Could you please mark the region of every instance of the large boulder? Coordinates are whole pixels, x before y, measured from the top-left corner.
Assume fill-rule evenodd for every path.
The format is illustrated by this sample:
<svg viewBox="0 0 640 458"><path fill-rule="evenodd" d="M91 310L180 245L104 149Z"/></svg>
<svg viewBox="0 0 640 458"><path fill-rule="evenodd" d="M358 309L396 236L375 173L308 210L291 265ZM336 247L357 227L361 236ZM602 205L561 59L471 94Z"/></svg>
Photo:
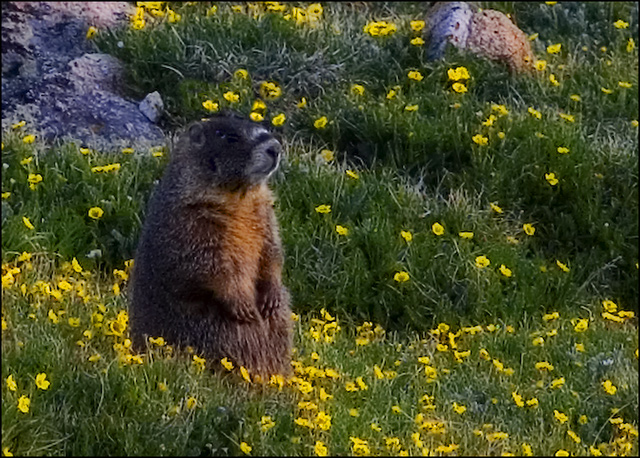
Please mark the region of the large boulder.
<svg viewBox="0 0 640 458"><path fill-rule="evenodd" d="M108 150L129 147L144 149L166 143L161 129L139 110L139 101L131 100L121 93L124 70L120 62L112 56L98 53L93 43L85 36L90 25L99 28L125 26L134 6L124 2L9 2L2 5L2 126L4 130L14 123L24 120L47 141L59 139L76 139L87 146L100 150Z"/></svg>

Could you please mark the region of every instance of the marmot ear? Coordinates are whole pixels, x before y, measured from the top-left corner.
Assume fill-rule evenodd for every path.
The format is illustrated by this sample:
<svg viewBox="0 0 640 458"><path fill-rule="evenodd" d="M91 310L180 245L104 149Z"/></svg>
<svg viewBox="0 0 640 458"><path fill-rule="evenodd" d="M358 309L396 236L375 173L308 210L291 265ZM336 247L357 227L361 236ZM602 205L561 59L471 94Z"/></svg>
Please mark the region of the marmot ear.
<svg viewBox="0 0 640 458"><path fill-rule="evenodd" d="M199 123L195 123L188 128L188 132L189 138L193 146L200 148L205 145L206 139L203 126Z"/></svg>

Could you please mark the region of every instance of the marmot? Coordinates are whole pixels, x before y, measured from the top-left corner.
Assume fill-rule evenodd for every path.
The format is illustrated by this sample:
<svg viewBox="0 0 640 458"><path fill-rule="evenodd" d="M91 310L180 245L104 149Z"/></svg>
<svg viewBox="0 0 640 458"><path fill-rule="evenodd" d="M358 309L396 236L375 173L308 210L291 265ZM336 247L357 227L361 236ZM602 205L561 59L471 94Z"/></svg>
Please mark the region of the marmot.
<svg viewBox="0 0 640 458"><path fill-rule="evenodd" d="M281 145L264 127L234 115L221 115L204 122L193 123L179 139L163 177L151 197L136 254L132 278L130 311L132 340L135 349L144 349L147 338L161 336L169 343L182 347L191 346L214 365L224 357L262 376L291 373L290 360L292 319L288 291L281 282L283 252L273 206L273 195L265 182L279 165Z"/></svg>

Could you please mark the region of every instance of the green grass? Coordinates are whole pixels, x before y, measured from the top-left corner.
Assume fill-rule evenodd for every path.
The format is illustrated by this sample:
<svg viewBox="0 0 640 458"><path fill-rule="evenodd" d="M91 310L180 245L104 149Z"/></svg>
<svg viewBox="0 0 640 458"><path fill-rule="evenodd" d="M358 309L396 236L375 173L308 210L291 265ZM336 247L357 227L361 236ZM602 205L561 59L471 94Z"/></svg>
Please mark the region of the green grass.
<svg viewBox="0 0 640 458"><path fill-rule="evenodd" d="M169 111L163 126L169 133L208 114L202 103L208 99L248 116L265 80L278 83L282 95L266 102L265 123L284 112L286 123L275 128L287 154L272 183L285 251L284 278L300 321L295 325L296 377L284 388L245 382L237 370L219 376L199 371L189 355L173 355L157 347L136 360L126 347L127 331L112 333L120 311L126 310L127 260L133 259L148 197L170 153L105 151L81 152L80 145L23 142L32 125L3 131L2 218L2 305L3 449L18 454L48 455L141 454L243 454L241 442L251 445L251 454L306 455L322 452L319 440L332 455L364 453L350 437L365 440L370 454L477 454L526 453L528 443L535 454L638 453L637 313L638 293L638 3L573 3L552 5L514 2L480 4L512 15L525 34L540 34L531 43L537 58L547 60L546 68L531 75L510 75L505 66L450 49L443 61L425 62L423 48L410 45L410 20L422 19L423 4L324 4L322 17L314 26L243 4L241 13L222 3L211 17L206 4L170 4L183 18L173 25L162 18L140 30L98 31L98 48L125 61L129 91L136 98L158 89ZM361 30L372 19L395 22L398 31L389 37L371 37ZM463 65L470 75L465 94L454 93L446 72ZM338 319L340 329L328 343L321 331L332 321L323 309ZM44 372L51 384L47 390L37 389L34 378ZM17 410L22 395L32 400L28 414ZM270 415L276 426L263 432L261 417ZM116 163L120 169L95 173L91 168ZM607 299L617 304L617 311L602 315ZM555 366L549 373L534 368L542 360ZM360 376L368 389L348 390ZM560 54L547 54L546 47L561 42ZM235 91L240 102L227 102L222 94ZM340 377L333 380L320 370L332 367ZM97 220L88 215L94 206L105 212ZM618 390L608 395L602 383L609 380ZM416 69L425 77L417 82L406 75ZM476 133L488 138L486 146L473 143ZM554 409L569 416L563 425L554 416ZM331 416L330 426L317 419L320 411ZM552 171L560 180L554 186L544 178ZM323 129L313 125L322 115L329 120ZM480 255L491 261L484 269L476 265ZM43 176L30 190L29 175ZM394 278L398 271L409 274L405 283ZM315 211L319 205L331 205L329 214ZM617 19L629 22L628 28L614 28ZM241 68L248 71L248 80L233 74ZM361 96L351 90L355 83L365 87ZM461 415L452 408L454 402L467 408ZM16 391L9 390L9 375L18 383ZM565 384L552 389L552 381L564 377ZM534 235L525 233L524 224L535 226ZM324 149L334 152L331 161L322 157ZM75 258L82 268L80 273L69 263ZM420 400L433 395L433 408ZM294 423L307 418L312 428ZM378 379L374 366L388 373ZM543 320L552 311L560 317Z"/></svg>

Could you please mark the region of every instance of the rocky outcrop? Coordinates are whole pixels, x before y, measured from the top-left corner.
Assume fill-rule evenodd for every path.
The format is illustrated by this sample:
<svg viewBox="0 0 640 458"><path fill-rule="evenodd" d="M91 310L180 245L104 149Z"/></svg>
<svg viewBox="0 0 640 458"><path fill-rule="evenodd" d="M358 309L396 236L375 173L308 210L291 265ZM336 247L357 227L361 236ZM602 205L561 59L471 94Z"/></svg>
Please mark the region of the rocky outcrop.
<svg viewBox="0 0 640 458"><path fill-rule="evenodd" d="M141 149L166 143L161 129L139 110L139 101L128 100L121 92L124 70L120 62L112 56L98 53L93 43L86 36L89 25L97 28L114 27L127 21L133 7L123 2L7 2L2 5L2 126L4 130L14 123L23 120L47 141L59 139L75 139L87 146L101 150L129 147Z"/></svg>
<svg viewBox="0 0 640 458"><path fill-rule="evenodd" d="M513 73L531 72L534 68L535 58L526 35L503 13L493 10L480 10L465 2L442 2L436 4L428 10L426 21L426 32L428 44L427 53L427 58L431 60L442 58L448 43L462 50L467 50L478 56L505 63Z"/></svg>

